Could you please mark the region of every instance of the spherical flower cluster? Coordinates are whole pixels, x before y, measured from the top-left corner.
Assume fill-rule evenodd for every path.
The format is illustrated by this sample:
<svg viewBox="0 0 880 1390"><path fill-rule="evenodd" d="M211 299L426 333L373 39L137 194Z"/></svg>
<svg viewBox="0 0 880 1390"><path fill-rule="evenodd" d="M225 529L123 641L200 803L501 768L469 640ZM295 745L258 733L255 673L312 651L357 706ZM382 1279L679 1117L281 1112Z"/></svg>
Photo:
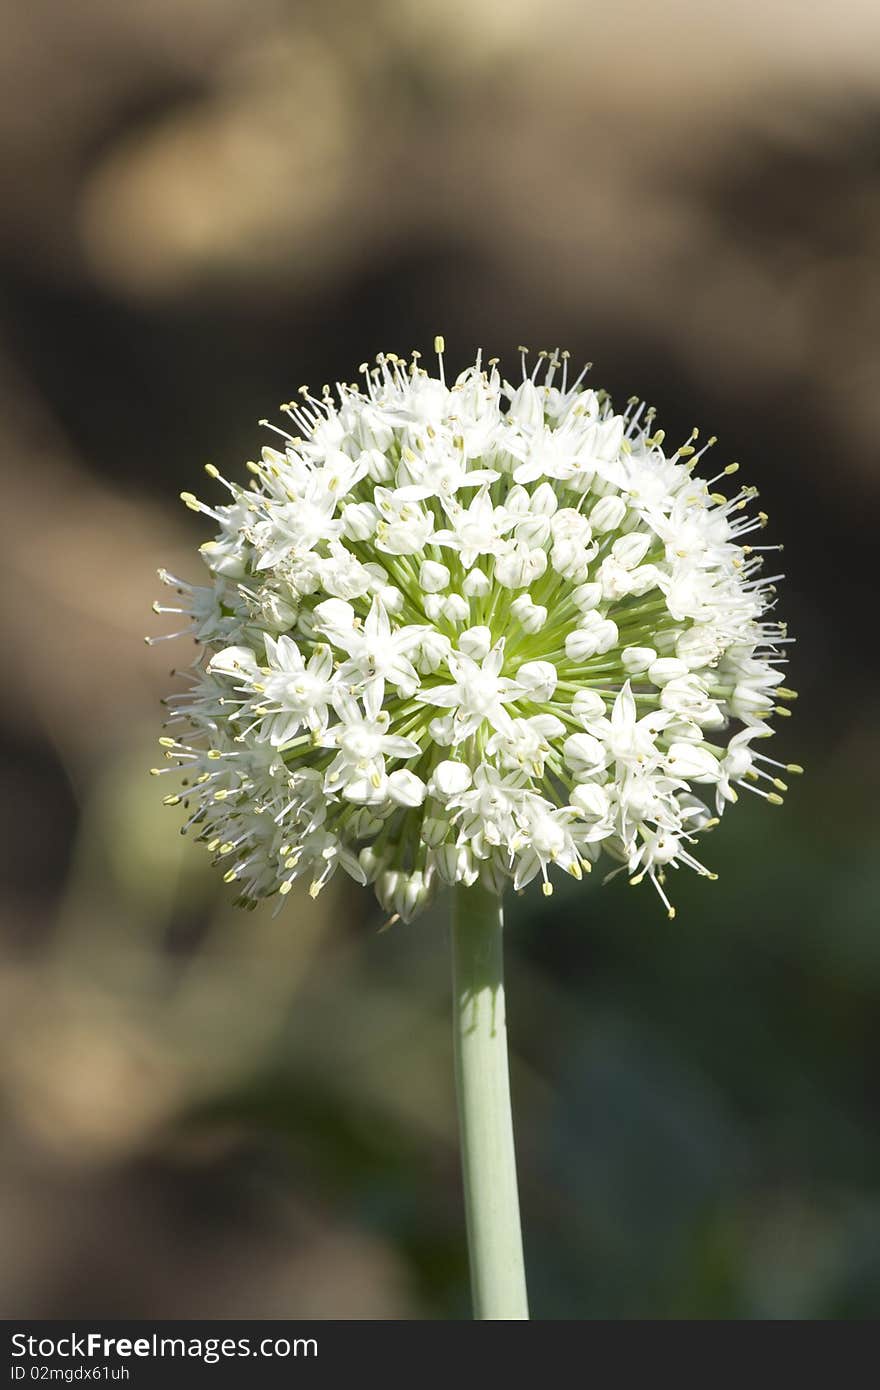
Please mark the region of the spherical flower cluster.
<svg viewBox="0 0 880 1390"><path fill-rule="evenodd" d="M184 597L182 606L156 609L188 613L199 650L185 693L171 697L166 756L185 784L167 802L181 803L245 905L288 889L304 875L315 895L338 868L374 887L385 909L409 921L442 882L522 887L538 876L549 894L554 866L578 879L603 852L636 882L648 877L669 909L665 871L682 865L709 875L693 848L743 786L778 804L783 766L755 751L793 694L781 686L785 629L765 616L774 603L773 579L762 577L763 548L747 542L767 521L747 511L756 491L745 486L728 497L712 489L737 470L732 463L708 483L695 475L697 433L670 454L649 410L633 399L619 415L606 395L568 378L568 354L544 353L516 386L479 360L448 386L438 339L438 376L390 354L363 368L364 386L342 384L283 408L293 427L254 464L249 488L224 481L232 500L212 507L185 493L187 505L213 518L219 532L201 548L211 582L197 588L161 573Z"/></svg>

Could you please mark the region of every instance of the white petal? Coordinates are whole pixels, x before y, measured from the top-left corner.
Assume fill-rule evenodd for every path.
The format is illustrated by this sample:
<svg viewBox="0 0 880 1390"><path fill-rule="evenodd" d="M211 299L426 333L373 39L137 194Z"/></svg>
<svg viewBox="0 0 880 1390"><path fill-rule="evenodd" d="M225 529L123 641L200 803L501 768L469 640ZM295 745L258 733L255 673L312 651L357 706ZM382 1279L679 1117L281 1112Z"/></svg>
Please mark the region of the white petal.
<svg viewBox="0 0 880 1390"><path fill-rule="evenodd" d="M209 661L207 668L209 673L236 677L251 676L257 676L257 666L254 652L249 648L241 646L230 646L214 654Z"/></svg>
<svg viewBox="0 0 880 1390"><path fill-rule="evenodd" d="M401 769L390 774L387 783L387 794L395 804L408 807L416 807L422 804L426 796L426 787L424 782L409 770Z"/></svg>

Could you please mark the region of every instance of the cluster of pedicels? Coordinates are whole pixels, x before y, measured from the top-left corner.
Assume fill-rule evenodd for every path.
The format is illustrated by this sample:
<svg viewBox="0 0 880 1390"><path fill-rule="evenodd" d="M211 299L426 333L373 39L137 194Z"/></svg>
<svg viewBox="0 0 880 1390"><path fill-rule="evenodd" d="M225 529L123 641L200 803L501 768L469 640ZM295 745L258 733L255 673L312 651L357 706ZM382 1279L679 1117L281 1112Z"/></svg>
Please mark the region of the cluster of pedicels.
<svg viewBox="0 0 880 1390"><path fill-rule="evenodd" d="M768 518L748 511L756 490L715 491L736 463L706 482L695 474L697 432L670 454L651 411L634 399L618 414L605 393L568 379L568 353L544 353L516 386L482 358L447 385L440 338L437 376L390 353L362 366L363 386L342 383L283 407L291 425L277 448L264 448L246 488L220 478L232 500L212 507L185 493L186 505L212 518L219 532L200 548L211 581L194 587L161 571L183 602L157 611L187 613L198 648L185 691L170 698L166 757L184 785L165 801L186 806L188 818L248 907L305 877L315 895L339 867L360 883L371 883L386 911L412 919L441 882L522 887L539 875L548 894L554 867L579 879L603 851L635 884L648 877L668 909L667 870L683 865L712 878L694 848L742 786L778 805L785 767L755 750L794 693L781 686L785 627L766 615L775 605L774 577L762 575L763 547L749 543Z"/></svg>

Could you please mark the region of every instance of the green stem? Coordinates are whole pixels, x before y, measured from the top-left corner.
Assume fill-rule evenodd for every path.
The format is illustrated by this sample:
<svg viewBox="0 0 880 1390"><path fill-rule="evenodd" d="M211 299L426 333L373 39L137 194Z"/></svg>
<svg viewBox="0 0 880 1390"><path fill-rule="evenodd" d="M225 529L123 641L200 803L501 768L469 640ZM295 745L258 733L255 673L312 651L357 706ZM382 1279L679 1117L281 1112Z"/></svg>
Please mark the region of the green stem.
<svg viewBox="0 0 880 1390"><path fill-rule="evenodd" d="M520 1320L528 1318L510 1099L503 980L502 904L499 896L481 886L458 886L454 890L452 930L455 1064L465 1202L475 1318L482 1320Z"/></svg>

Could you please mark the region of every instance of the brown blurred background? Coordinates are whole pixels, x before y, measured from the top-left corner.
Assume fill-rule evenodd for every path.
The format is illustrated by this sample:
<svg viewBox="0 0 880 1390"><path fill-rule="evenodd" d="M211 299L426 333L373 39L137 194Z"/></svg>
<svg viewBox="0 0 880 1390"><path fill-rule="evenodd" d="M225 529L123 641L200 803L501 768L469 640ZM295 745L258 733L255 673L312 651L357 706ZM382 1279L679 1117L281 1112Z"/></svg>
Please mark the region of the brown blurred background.
<svg viewBox="0 0 880 1390"><path fill-rule="evenodd" d="M343 885L282 915L238 915L148 778L169 669L181 647L144 648L159 564L198 578L196 544L208 534L175 500L180 488L202 488L205 461L237 474L263 441L256 423L304 382L335 381L380 349L426 348L439 330L459 367L480 347L512 358L515 344L570 347L616 395L646 394L674 439L699 423L759 486L790 575L781 606L799 637L790 678L802 696L779 753L809 766L783 810L739 804L707 849L720 882L676 881L677 923L620 883L511 904L509 998L527 1252L535 1317L866 1317L880 1312L880 936L877 929L876 521L880 370L880 11L866 0L816 10L792 0L602 6L566 0L303 0L87 0L6 5L0 54L0 432L6 524L2 707L4 881L0 901L0 1312L4 1316L466 1317L467 1283L455 1138L444 910L382 936L370 896Z"/></svg>

